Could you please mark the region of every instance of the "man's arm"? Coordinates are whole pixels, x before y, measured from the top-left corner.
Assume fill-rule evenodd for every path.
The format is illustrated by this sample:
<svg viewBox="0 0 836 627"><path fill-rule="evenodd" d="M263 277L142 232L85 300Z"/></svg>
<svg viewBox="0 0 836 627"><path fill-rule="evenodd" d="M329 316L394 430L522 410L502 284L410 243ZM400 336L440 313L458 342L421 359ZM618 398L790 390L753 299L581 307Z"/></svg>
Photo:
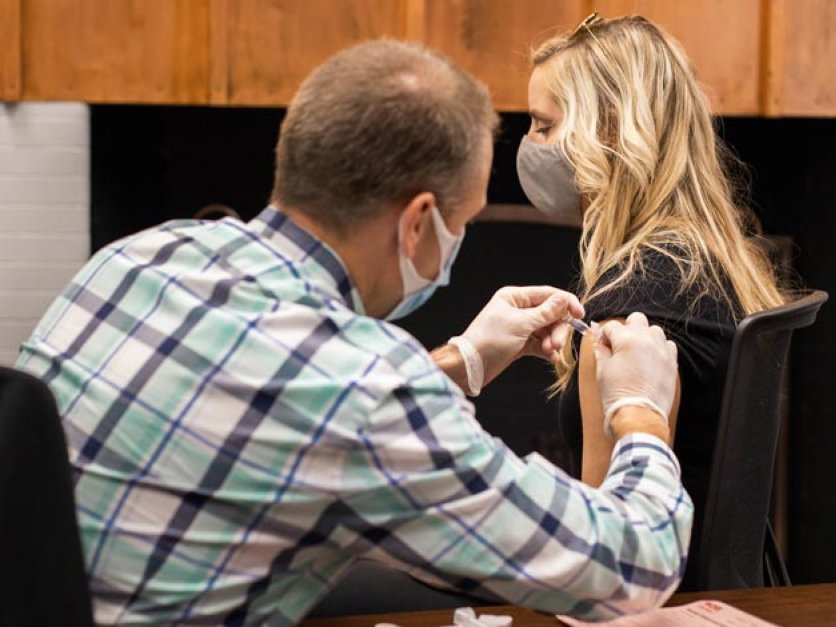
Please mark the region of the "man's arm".
<svg viewBox="0 0 836 627"><path fill-rule="evenodd" d="M678 463L665 442L667 426L661 416L641 403L665 406L676 375L676 354L645 325L643 330L628 328L625 333L604 329L612 345L600 359L602 399L615 409L609 420L617 441L609 473L599 490L575 481L535 453L523 461L483 430L472 415L472 404L421 377L420 387L401 386L380 400L363 432L363 456L351 455L338 477L364 476L364 481L340 492L350 519L343 519L345 550L399 567L430 583L503 598L510 602L542 610L602 619L661 605L677 586L684 570L693 512L691 502L680 483ZM639 404L613 405L626 399L636 399Z"/></svg>
<svg viewBox="0 0 836 627"><path fill-rule="evenodd" d="M479 427L468 403L457 404L450 396L405 393L398 401L379 408L380 429L371 426L364 436L370 467L341 469L340 476L349 477L362 473L368 479L358 493L341 495L354 520L345 522L347 549L359 557L376 559L432 584L490 597L539 610L588 618L608 618L661 605L677 587L684 570L693 512L691 502L681 485L677 462L663 440L640 432L625 436L617 442L609 475L598 490L572 479L536 453L522 460ZM615 430L632 430L643 420L649 429L664 428L657 416L624 407L613 420Z"/></svg>
<svg viewBox="0 0 836 627"><path fill-rule="evenodd" d="M671 435L669 425L660 420L658 415L652 410L643 407L625 406L615 412L612 422L612 430L615 435L614 439L617 443L621 438L631 435L640 433L655 436L670 446Z"/></svg>
<svg viewBox="0 0 836 627"><path fill-rule="evenodd" d="M578 376L577 381L583 431L581 461L582 459L581 480L594 487L600 485L608 471L614 443L603 431L603 419L604 415L596 377L596 358L594 349L597 339L588 333L581 340L577 364ZM679 403L679 380L677 376L677 392L665 431L671 436L663 439L670 445L675 432ZM652 421L647 422L649 432L657 434ZM629 407L633 411L639 411L641 407Z"/></svg>
<svg viewBox="0 0 836 627"><path fill-rule="evenodd" d="M459 348L451 344L447 344L432 351L431 356L438 367L454 381L459 388L466 392L468 391L468 381L463 356Z"/></svg>
<svg viewBox="0 0 836 627"><path fill-rule="evenodd" d="M480 363L477 369L483 373L483 384L487 384L518 358L525 355L539 356L548 359L558 352L565 341L567 328L566 321L569 317L583 318L583 308L575 295L549 286L529 286L525 287L506 287L499 289L460 337L471 347L472 354ZM437 365L467 393L471 389L473 381L469 381L461 349L449 344L435 350L431 354Z"/></svg>

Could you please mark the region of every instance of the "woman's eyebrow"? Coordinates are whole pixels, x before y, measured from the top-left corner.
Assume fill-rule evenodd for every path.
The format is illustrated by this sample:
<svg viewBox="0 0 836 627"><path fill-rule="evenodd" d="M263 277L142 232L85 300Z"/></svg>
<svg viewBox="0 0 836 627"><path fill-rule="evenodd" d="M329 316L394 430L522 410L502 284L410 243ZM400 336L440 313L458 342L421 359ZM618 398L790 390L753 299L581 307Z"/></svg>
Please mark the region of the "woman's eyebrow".
<svg viewBox="0 0 836 627"><path fill-rule="evenodd" d="M542 113L535 109L532 109L528 112L531 118L537 121L549 123L552 122L552 118L546 114Z"/></svg>

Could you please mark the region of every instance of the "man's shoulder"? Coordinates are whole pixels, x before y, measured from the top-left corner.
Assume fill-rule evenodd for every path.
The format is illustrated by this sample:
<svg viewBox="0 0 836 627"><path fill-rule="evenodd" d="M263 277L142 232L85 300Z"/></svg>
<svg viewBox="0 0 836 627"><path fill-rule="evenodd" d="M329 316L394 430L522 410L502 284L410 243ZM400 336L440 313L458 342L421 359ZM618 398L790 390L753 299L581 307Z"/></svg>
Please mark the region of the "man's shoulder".
<svg viewBox="0 0 836 627"><path fill-rule="evenodd" d="M211 314L196 330L210 329L214 336L239 338L235 353L247 362L247 368L259 368L258 376L265 376L283 356L312 364L301 373L304 377L348 385L358 381L382 393L399 386L423 385L443 390L449 383L421 343L400 327L355 311L327 281L328 276L277 252L244 224L225 221L210 223L192 220L176 220L149 229L109 245L87 272L94 290L103 292L130 275L148 275L145 292L161 293L167 310L155 309L149 320L141 303L128 313L152 325L164 312L168 318L186 319L191 307L202 306ZM202 353L215 343L199 342L193 348Z"/></svg>

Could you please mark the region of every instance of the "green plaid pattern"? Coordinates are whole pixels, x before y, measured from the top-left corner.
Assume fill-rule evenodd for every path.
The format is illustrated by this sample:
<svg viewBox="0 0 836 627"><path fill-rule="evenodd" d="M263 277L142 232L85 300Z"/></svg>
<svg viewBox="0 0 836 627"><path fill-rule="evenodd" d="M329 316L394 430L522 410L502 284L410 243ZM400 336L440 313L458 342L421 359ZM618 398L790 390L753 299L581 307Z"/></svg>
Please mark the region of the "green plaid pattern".
<svg viewBox="0 0 836 627"><path fill-rule="evenodd" d="M97 620L101 624L165 623L245 625L297 623L358 558L373 559L404 570L432 584L502 597L512 603L586 617L609 617L665 600L683 573L692 513L691 502L679 483L677 462L668 448L651 436L625 438L616 446L613 469L600 491L576 483L535 453L523 461L481 429L466 398L417 341L401 329L364 315L358 294L334 252L270 206L250 223L175 221L122 240L98 252L55 301L23 347L18 366L43 378L54 392L63 418L75 477L77 508Z"/></svg>

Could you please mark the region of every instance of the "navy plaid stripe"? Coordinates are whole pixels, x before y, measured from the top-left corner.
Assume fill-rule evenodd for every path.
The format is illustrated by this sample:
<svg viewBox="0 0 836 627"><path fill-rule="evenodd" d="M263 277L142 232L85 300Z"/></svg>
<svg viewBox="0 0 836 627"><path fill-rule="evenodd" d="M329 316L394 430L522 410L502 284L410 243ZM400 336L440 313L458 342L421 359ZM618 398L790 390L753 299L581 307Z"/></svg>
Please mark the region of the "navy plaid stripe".
<svg viewBox="0 0 836 627"><path fill-rule="evenodd" d="M199 484L198 490L188 495L169 524L169 528L186 530L230 473L234 466L228 462L228 457L236 458L241 456L244 448L255 430L266 417L270 416L275 401L280 395L285 386L295 378L303 367L313 358L315 354L337 331L330 321L324 321L299 346L293 355L294 359L285 361L273 376L269 387L256 393L251 400L249 409L244 415L221 447L226 455L216 457ZM143 579L150 580L162 565L175 545L177 536L161 539L150 558ZM191 606L198 601L197 596Z"/></svg>
<svg viewBox="0 0 836 627"><path fill-rule="evenodd" d="M411 428L414 433L420 437L431 457L435 466L439 468L450 467L452 461L451 456L438 441L429 424L427 416L418 404L410 390L404 387L393 390L393 396L401 405Z"/></svg>
<svg viewBox="0 0 836 627"><path fill-rule="evenodd" d="M208 302L192 309L171 337L166 338L155 353L143 364L107 412L85 445L81 449L78 463L82 465L93 461L101 447L135 398L139 396L144 386L170 355L178 349L187 335L204 316L208 308L221 305L228 298L231 282L225 281L216 285ZM138 480L147 475L176 430L178 422L171 423L163 439L154 451L142 470L129 480L106 526L106 530L111 528L123 505L129 498L131 490ZM95 569L106 537L104 533L100 538L93 555L90 566Z"/></svg>
<svg viewBox="0 0 836 627"><path fill-rule="evenodd" d="M115 303L123 298L141 272L149 266L160 265L169 260L177 248L190 242L189 238L183 238L172 242L162 247L150 262L131 269L116 287L111 300L102 303L99 309L94 312L92 317L82 331L77 334L73 342L64 353L55 358L50 368L42 377L47 384L58 374L61 364L64 360L69 359L79 352L102 321L106 320L115 307ZM72 290L76 293L83 293L83 286L73 286Z"/></svg>
<svg viewBox="0 0 836 627"><path fill-rule="evenodd" d="M311 256L317 265L328 272L344 301L356 309L358 305L353 296L353 286L343 265L326 246L299 227L280 212L269 206L255 220L261 221L273 232L279 232L305 253L305 257Z"/></svg>

